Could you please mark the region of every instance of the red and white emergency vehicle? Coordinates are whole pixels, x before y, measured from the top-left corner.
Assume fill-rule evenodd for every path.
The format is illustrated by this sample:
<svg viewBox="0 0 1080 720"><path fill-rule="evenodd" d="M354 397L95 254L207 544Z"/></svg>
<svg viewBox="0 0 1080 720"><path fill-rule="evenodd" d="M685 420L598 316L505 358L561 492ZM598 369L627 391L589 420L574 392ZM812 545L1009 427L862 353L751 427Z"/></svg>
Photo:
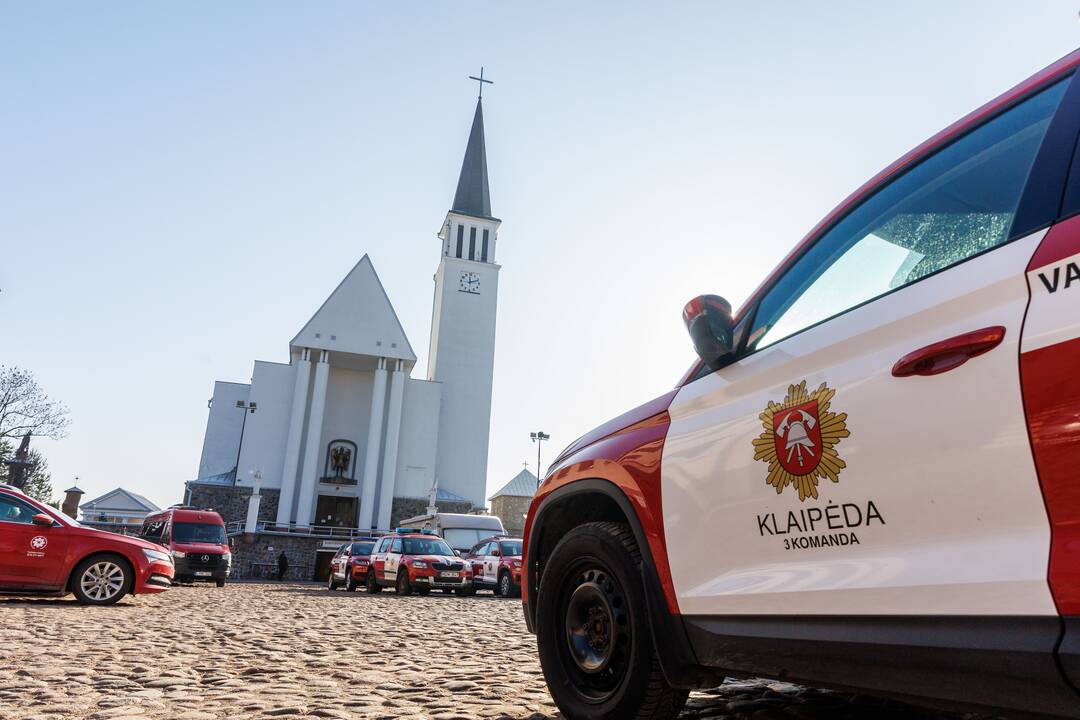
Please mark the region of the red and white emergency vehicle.
<svg viewBox="0 0 1080 720"><path fill-rule="evenodd" d="M231 569L232 559L231 550L227 541L225 525L220 515L211 509L177 505L145 517L139 538L165 546L175 563L175 578L177 582L213 582L219 587L224 586Z"/></svg>
<svg viewBox="0 0 1080 720"><path fill-rule="evenodd" d="M398 595L408 595L414 592L423 595L436 588L447 589L464 593L470 586L469 572L465 564L444 540L430 530L417 530L399 528L394 532L381 537L370 556L369 567L365 580L366 589L370 593L380 592L383 587L394 587Z"/></svg>
<svg viewBox="0 0 1080 720"><path fill-rule="evenodd" d="M0 593L60 595L72 592L80 603L95 605L107 605L115 603L127 594L157 593L170 588L174 570L171 557L159 546L131 537L81 526L77 521L31 498L12 486L0 483Z"/></svg>
<svg viewBox="0 0 1080 720"><path fill-rule="evenodd" d="M724 299L706 295L688 303L683 314L700 360L672 391L585 434L557 457L531 506L526 525L524 604L550 691L566 718L668 718L677 714L690 688L716 685L724 675L771 677L899 697L931 705L1080 717L1080 235L1080 56L1078 50L952 125L881 172L821 221L734 315Z"/></svg>
<svg viewBox="0 0 1080 720"><path fill-rule="evenodd" d="M463 558L471 571L473 591L481 589L491 589L496 596L509 597L520 595L522 559L522 539L504 536L497 536L488 538L474 546L467 552L463 554Z"/></svg>
<svg viewBox="0 0 1080 720"><path fill-rule="evenodd" d="M328 590L333 591L343 584L350 593L365 584L370 562L370 556L376 543L375 539L359 540L341 545L330 562L328 582Z"/></svg>

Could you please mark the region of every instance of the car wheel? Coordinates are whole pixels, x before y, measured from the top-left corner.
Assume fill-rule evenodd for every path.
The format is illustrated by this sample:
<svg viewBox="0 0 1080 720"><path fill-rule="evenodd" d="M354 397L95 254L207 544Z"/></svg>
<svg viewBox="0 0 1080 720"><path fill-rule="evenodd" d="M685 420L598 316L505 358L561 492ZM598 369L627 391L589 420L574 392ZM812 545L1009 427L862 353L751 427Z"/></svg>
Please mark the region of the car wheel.
<svg viewBox="0 0 1080 720"><path fill-rule="evenodd" d="M333 572L331 572L328 579L327 589L330 591L334 591L338 586Z"/></svg>
<svg viewBox="0 0 1080 720"><path fill-rule="evenodd" d="M220 588L225 586L226 582L224 579L219 579L214 582L216 582L216 586Z"/></svg>
<svg viewBox="0 0 1080 720"><path fill-rule="evenodd" d="M346 575L346 580L345 587L348 592L354 592L358 588L359 584L355 579L351 571Z"/></svg>
<svg viewBox="0 0 1080 720"><path fill-rule="evenodd" d="M74 570L71 585L74 595L80 603L94 605L107 605L114 604L130 591L133 579L128 562L118 555L109 554L92 556L81 561Z"/></svg>
<svg viewBox="0 0 1080 720"><path fill-rule="evenodd" d="M557 706L569 720L626 720L668 720L677 716L687 699L687 691L670 688L664 676L653 645L640 576L641 554L630 528L623 523L593 522L576 527L562 538L546 563L538 592L536 621L538 653L547 685Z"/></svg>
<svg viewBox="0 0 1080 720"><path fill-rule="evenodd" d="M365 583L366 591L370 594L376 594L381 592L382 588L377 581L374 570L369 570L366 576Z"/></svg>
<svg viewBox="0 0 1080 720"><path fill-rule="evenodd" d="M403 596L410 595L413 590L409 581L407 570L399 569L397 573L395 588L397 594Z"/></svg>
<svg viewBox="0 0 1080 720"><path fill-rule="evenodd" d="M500 576L498 594L503 597L516 597L520 592L520 588L518 588L513 584L510 572L504 571Z"/></svg>

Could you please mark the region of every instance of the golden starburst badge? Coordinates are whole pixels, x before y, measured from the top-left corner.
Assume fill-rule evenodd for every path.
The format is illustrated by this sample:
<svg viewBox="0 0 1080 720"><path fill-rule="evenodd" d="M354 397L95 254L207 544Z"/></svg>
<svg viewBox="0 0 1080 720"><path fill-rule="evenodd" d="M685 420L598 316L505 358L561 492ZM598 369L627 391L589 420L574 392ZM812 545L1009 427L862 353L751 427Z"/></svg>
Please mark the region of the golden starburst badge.
<svg viewBox="0 0 1080 720"><path fill-rule="evenodd" d="M808 394L804 380L797 385L791 384L782 403L769 401L767 408L759 415L764 429L760 436L753 440L754 459L768 463L767 483L779 494L790 484L798 490L800 502L809 497L818 498L818 478L828 478L836 484L840 471L847 466L834 448L841 440L851 435L846 425L847 414L831 412L830 407L835 391L823 383L814 391Z"/></svg>

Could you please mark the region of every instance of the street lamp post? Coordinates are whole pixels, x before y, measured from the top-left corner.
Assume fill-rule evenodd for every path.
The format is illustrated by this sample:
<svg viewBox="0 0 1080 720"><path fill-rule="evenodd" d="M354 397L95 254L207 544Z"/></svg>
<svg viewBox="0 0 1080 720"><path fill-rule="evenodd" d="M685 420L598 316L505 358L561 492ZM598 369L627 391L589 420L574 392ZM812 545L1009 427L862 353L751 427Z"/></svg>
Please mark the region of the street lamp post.
<svg viewBox="0 0 1080 720"><path fill-rule="evenodd" d="M234 483L238 480L239 466L239 462L242 446L244 432L246 425L247 414L256 412L257 407L257 403L253 401L249 402L242 400L236 400L236 408L243 410L244 414L238 446L236 461L234 468Z"/></svg>
<svg viewBox="0 0 1080 720"><path fill-rule="evenodd" d="M537 444L537 475L538 481L537 486L538 488L542 477L542 473L540 457L541 457L541 443L550 439L550 436L542 431L530 432L530 439Z"/></svg>

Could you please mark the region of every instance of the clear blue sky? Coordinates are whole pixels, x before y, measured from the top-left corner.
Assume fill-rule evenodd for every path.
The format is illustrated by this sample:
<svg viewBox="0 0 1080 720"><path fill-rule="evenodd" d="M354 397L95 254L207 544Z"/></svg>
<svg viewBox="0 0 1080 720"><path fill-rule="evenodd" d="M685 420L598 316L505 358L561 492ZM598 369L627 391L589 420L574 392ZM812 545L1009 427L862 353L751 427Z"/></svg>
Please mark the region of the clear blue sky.
<svg viewBox="0 0 1080 720"><path fill-rule="evenodd" d="M670 388L693 358L679 315L685 300L706 291L740 302L799 237L858 184L929 135L1077 46L1080 32L1075 2L909 2L885 8L878 3L548 3L541 6L504 3L32 3L2 1L0 13L0 363L32 369L46 390L71 406L71 433L61 442L42 441L58 492L77 474L90 497L122 484L163 504L179 501L183 482L195 475L213 380L248 381L254 358L286 362L288 341L362 254L369 253L425 368L438 228L452 197L475 100L474 75L482 63L496 84L484 93L493 210L503 221L499 249L501 272L489 487L492 491L536 457L527 433L540 428L553 435L544 459L599 422Z"/></svg>

